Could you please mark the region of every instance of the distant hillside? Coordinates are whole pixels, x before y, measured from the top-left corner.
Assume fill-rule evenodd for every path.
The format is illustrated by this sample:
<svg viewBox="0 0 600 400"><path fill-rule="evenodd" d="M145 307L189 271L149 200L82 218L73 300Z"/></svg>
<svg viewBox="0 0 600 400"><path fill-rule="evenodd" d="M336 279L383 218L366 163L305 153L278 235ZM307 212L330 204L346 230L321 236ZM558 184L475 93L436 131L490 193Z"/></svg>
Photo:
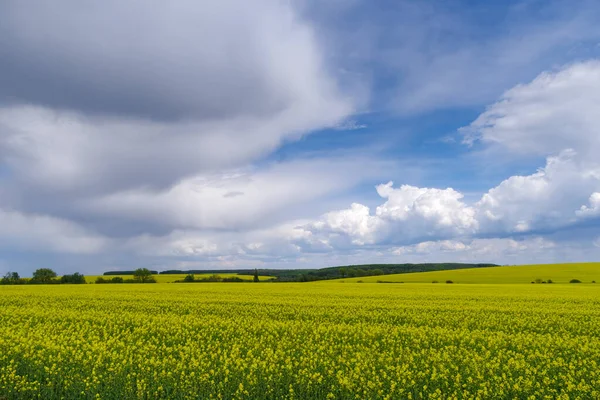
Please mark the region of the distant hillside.
<svg viewBox="0 0 600 400"><path fill-rule="evenodd" d="M575 278L583 283L600 282L600 263L569 263L567 264L547 264L512 266L502 266L486 268L471 268L415 273L386 275L374 277L343 279L345 283L361 281L366 283L371 282L379 282L428 283L436 282L444 283L448 280L457 283L513 284L517 283L530 284L531 282L546 283L550 280L554 283L568 283Z"/></svg>
<svg viewBox="0 0 600 400"><path fill-rule="evenodd" d="M376 276L391 274L402 274L420 272L463 269L466 268L483 268L496 267L496 264L475 264L453 263L437 263L415 264L408 263L406 264L377 264L353 265L330 267L319 269L258 269L259 275L263 276L276 277L275 281L284 282L303 282L344 278ZM205 274L229 274L250 275L254 275L254 269L239 269L237 270L168 270L159 272L160 275ZM111 271L103 274L106 275L122 275L126 272L120 271Z"/></svg>

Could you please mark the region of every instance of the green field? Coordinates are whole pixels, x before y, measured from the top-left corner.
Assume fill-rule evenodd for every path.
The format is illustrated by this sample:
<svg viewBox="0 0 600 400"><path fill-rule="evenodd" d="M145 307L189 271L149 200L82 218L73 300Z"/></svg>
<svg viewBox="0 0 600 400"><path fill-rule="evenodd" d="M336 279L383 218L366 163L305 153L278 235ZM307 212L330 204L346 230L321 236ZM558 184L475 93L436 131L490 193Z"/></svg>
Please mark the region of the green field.
<svg viewBox="0 0 600 400"><path fill-rule="evenodd" d="M360 281L365 282L378 282L431 283L435 281L443 283L450 279L453 283L505 284L530 283L539 279L543 281L551 280L555 283L567 283L573 279L577 279L584 283L598 282L600 287L600 263L572 263L570 264L549 264L493 267L417 273L396 274L354 278L335 280L335 282L351 283Z"/></svg>
<svg viewBox="0 0 600 400"><path fill-rule="evenodd" d="M600 285L497 285L367 284L343 285L334 282L314 283L247 284L107 285L21 285L0 287L0 399L419 399L600 399Z"/></svg>
<svg viewBox="0 0 600 400"><path fill-rule="evenodd" d="M187 274L158 274L152 276L156 279L157 283L171 283L178 280L183 280ZM231 274L225 273L221 273L217 274L194 274L195 279L200 279L214 275L217 275L223 278L239 277L241 279L250 281L253 279L253 275L243 275L232 273ZM94 283L97 278L101 277L105 279L110 279L114 277L120 277L124 279L133 279L133 275L99 275L95 276L85 276L86 282L90 283ZM259 280L269 280L273 277L265 276L259 276Z"/></svg>

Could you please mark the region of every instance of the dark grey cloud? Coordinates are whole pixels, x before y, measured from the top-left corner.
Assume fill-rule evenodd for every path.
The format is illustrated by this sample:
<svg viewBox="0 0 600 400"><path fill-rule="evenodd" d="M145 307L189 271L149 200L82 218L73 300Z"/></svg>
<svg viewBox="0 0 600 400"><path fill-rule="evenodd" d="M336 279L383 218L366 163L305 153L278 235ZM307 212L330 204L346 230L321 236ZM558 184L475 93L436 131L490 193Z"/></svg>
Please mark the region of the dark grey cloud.
<svg viewBox="0 0 600 400"><path fill-rule="evenodd" d="M272 0L256 1L249 7L242 1L124 2L111 0L100 3L67 0L53 3L10 0L0 3L0 160L10 170L13 180L29 192L62 194L67 197L97 195L134 188L165 189L194 174L244 165L267 154L286 140L292 140L313 130L335 125L353 110L352 101L340 92L309 23L300 19L290 4Z"/></svg>
<svg viewBox="0 0 600 400"><path fill-rule="evenodd" d="M56 2L7 0L0 3L0 98L3 104L32 104L93 114L127 116L156 120L236 118L242 116L264 117L281 112L293 101L305 80L303 67L316 68L309 63L320 56L310 49L310 29L295 19L293 11L276 1L260 1L247 8L239 1L126 2L110 0L99 3L88 1L60 1Z"/></svg>

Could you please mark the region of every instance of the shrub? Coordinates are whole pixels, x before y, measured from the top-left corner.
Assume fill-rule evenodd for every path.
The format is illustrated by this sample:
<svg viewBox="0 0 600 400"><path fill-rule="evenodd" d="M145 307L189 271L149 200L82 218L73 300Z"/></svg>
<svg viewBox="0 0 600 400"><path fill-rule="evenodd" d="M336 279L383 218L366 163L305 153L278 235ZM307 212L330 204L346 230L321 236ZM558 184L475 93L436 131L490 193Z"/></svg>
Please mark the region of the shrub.
<svg viewBox="0 0 600 400"><path fill-rule="evenodd" d="M76 272L76 273L69 275L63 275L60 279L60 283L65 284L85 284L86 282L85 278L83 275Z"/></svg>
<svg viewBox="0 0 600 400"><path fill-rule="evenodd" d="M539 283L538 284L542 283L542 279L538 278L535 280L535 283Z"/></svg>
<svg viewBox="0 0 600 400"><path fill-rule="evenodd" d="M246 281L236 276L232 276L234 277L223 278L222 281L223 282L246 282Z"/></svg>
<svg viewBox="0 0 600 400"><path fill-rule="evenodd" d="M97 277L95 283L97 284L101 284L108 283L108 280L105 279L101 277Z"/></svg>
<svg viewBox="0 0 600 400"><path fill-rule="evenodd" d="M448 284L452 284L454 282L451 280L446 280L447 285Z"/></svg>
<svg viewBox="0 0 600 400"><path fill-rule="evenodd" d="M581 283L581 281L577 279L571 279L569 283Z"/></svg>
<svg viewBox="0 0 600 400"><path fill-rule="evenodd" d="M432 283L438 283L438 281L437 280L433 280Z"/></svg>
<svg viewBox="0 0 600 400"><path fill-rule="evenodd" d="M548 278L547 283L551 284L554 283L553 280L549 279Z"/></svg>
<svg viewBox="0 0 600 400"><path fill-rule="evenodd" d="M123 283L124 281L125 280L121 277L114 277L109 281L112 283Z"/></svg>
<svg viewBox="0 0 600 400"><path fill-rule="evenodd" d="M590 282L595 284L596 282L597 281L593 280Z"/></svg>
<svg viewBox="0 0 600 400"><path fill-rule="evenodd" d="M187 274L183 280L183 282L194 282L195 278L194 274L188 274L188 276Z"/></svg>
<svg viewBox="0 0 600 400"><path fill-rule="evenodd" d="M361 280L358 280L357 283L365 283Z"/></svg>

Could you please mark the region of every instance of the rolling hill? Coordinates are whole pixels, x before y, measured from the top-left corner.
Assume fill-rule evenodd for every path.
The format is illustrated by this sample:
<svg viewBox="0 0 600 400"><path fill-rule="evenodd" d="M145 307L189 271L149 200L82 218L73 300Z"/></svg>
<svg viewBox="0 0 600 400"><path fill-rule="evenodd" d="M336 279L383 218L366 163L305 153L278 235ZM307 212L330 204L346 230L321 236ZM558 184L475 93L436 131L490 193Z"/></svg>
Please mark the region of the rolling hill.
<svg viewBox="0 0 600 400"><path fill-rule="evenodd" d="M578 279L583 283L600 282L600 263L569 263L567 264L548 264L492 267L484 268L473 268L439 271L374 276L336 280L335 282L342 282L346 283L355 282L409 283L431 283L435 281L443 283L449 280L455 283L511 284L518 283L528 284L537 280L546 281L551 280L555 283L567 283L573 279Z"/></svg>

